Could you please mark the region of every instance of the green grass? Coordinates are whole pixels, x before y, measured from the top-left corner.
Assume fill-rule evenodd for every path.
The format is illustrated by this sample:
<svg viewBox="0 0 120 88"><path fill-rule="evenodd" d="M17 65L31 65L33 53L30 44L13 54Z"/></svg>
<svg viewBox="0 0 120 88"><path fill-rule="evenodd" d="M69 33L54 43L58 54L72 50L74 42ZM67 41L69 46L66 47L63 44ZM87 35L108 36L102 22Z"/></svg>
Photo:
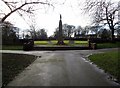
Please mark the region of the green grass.
<svg viewBox="0 0 120 88"><path fill-rule="evenodd" d="M97 48L99 49L106 48L116 48L120 47L120 42L115 42L117 43L103 43L97 44Z"/></svg>
<svg viewBox="0 0 120 88"><path fill-rule="evenodd" d="M2 45L2 50L23 50L23 46L21 45Z"/></svg>
<svg viewBox="0 0 120 88"><path fill-rule="evenodd" d="M39 45L48 45L49 44L48 41L34 41L34 44Z"/></svg>
<svg viewBox="0 0 120 88"><path fill-rule="evenodd" d="M2 50L23 50L23 46L21 45L2 45ZM86 41L74 41L74 44L69 44L69 40L64 40L64 43L69 46L79 46L77 45L84 46L88 46L88 42ZM41 45L54 46L56 45L58 41L56 40L51 40L51 44L50 45L49 41L34 41L34 44L37 45Z"/></svg>
<svg viewBox="0 0 120 88"><path fill-rule="evenodd" d="M84 46L88 46L88 41L74 41L74 45L79 45Z"/></svg>
<svg viewBox="0 0 120 88"><path fill-rule="evenodd" d="M74 41L75 44L88 44L88 41Z"/></svg>
<svg viewBox="0 0 120 88"><path fill-rule="evenodd" d="M120 53L120 51L108 51L110 52L95 54L88 57L90 60L101 68L105 70L105 72L107 72L112 75L116 78L118 78L120 82L120 57L118 56Z"/></svg>
<svg viewBox="0 0 120 88"><path fill-rule="evenodd" d="M88 41L74 41L74 44L69 44L69 40L64 40L64 43L67 45L73 46L78 45L88 45ZM57 44L58 41L56 40L51 40L51 43L53 44L49 44L48 41L34 41L34 44L37 45L53 45Z"/></svg>
<svg viewBox="0 0 120 88"><path fill-rule="evenodd" d="M120 42L115 42L117 43L98 43L97 46L98 49L109 48L116 48L120 47ZM74 44L69 44L69 40L64 40L64 43L69 46L80 46L78 45L83 46L88 46L88 41L82 41L76 40L75 39ZM2 50L23 50L23 46L21 45L2 45ZM34 41L34 44L37 45L42 45L55 46L53 45L57 44L57 40L51 40L51 44L49 44L49 41Z"/></svg>
<svg viewBox="0 0 120 88"><path fill-rule="evenodd" d="M64 40L64 43L68 45L69 44L69 40Z"/></svg>
<svg viewBox="0 0 120 88"><path fill-rule="evenodd" d="M51 42L53 45L57 44L58 41L56 40L52 40Z"/></svg>
<svg viewBox="0 0 120 88"><path fill-rule="evenodd" d="M35 57L31 55L25 55L15 54L11 54L3 53L2 56L2 82L3 86L5 86L11 81L15 78L15 76L25 69L28 65L29 67L29 63L30 65L35 59Z"/></svg>

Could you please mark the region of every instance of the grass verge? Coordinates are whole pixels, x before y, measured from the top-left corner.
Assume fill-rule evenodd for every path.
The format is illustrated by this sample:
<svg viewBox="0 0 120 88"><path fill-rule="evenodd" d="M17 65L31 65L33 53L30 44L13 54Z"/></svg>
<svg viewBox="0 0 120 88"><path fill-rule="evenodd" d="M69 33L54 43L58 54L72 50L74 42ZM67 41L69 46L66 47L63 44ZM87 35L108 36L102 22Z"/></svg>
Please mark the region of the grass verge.
<svg viewBox="0 0 120 88"><path fill-rule="evenodd" d="M16 75L17 77L17 73L18 74L24 70L28 65L29 67L29 63L30 64L35 60L35 56L29 55L14 54L3 53L2 56L2 86L4 87L11 81L15 78Z"/></svg>
<svg viewBox="0 0 120 88"><path fill-rule="evenodd" d="M2 50L23 50L23 46L21 45L2 45Z"/></svg>
<svg viewBox="0 0 120 88"><path fill-rule="evenodd" d="M98 49L107 48L116 48L120 47L120 42L115 42L117 43L101 43L99 44L98 42L97 47Z"/></svg>
<svg viewBox="0 0 120 88"><path fill-rule="evenodd" d="M101 68L106 72L112 75L116 78L117 78L120 83L120 56L119 58L120 51L108 51L110 52L101 53L92 55L91 54L88 58L99 67Z"/></svg>

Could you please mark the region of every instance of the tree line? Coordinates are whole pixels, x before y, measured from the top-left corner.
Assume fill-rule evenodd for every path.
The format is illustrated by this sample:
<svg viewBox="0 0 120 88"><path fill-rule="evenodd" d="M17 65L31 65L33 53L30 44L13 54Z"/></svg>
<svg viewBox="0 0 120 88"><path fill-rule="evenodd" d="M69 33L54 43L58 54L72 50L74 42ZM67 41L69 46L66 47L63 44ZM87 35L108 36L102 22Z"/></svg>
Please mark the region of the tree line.
<svg viewBox="0 0 120 88"><path fill-rule="evenodd" d="M20 36L22 36L22 39L46 39L47 37L47 33L45 29L39 29L35 31L36 30L31 29L27 29L27 33L24 33L23 31L22 35L20 35L21 33L20 32L21 28L20 30L19 28L14 26L13 24L8 21L3 21L5 22L0 23L0 27L2 30L2 43L5 44L13 44L17 42L20 38Z"/></svg>
<svg viewBox="0 0 120 88"><path fill-rule="evenodd" d="M64 24L62 25L63 31L63 37L68 39L72 37L77 38L88 38L90 36L94 36L94 38L109 39L111 39L111 30L109 29L107 29L103 26L87 26L83 27L79 26L75 27L74 25ZM15 26L11 23L7 21L6 21L2 23L1 22L2 34L2 40L3 44L15 43L16 41L20 39L20 30L22 30L16 27L13 27ZM47 39L48 37L47 30L43 28L41 29L37 29L37 30L32 28L31 29L27 29L25 34L24 31L21 36L22 36L23 39ZM57 27L54 32L53 35L50 36L50 38L58 39L59 29L59 27ZM120 26L118 26L114 29L116 29L117 38L120 38Z"/></svg>
<svg viewBox="0 0 120 88"><path fill-rule="evenodd" d="M85 13L89 13L92 18L92 26L87 26L83 28L80 26L77 27L77 28L73 25L63 24L63 34L65 38L76 37L87 37L84 35L88 35L90 31L93 32L96 38L98 37L103 38L109 38L112 40L114 40L115 36L114 34L117 33L117 37L120 37L120 2L114 2L111 0L86 0L85 3L85 7L84 5L83 10ZM11 42L13 42L19 39L19 28L15 27L14 26L13 24L5 20L10 16L10 15L14 13L18 13L21 17L25 15L23 14L34 14L35 8L33 7L40 5L38 6L45 5L54 7L53 3L52 5L52 0L47 0L43 1L39 0L21 0L23 1L13 0L10 1L6 0L2 0L0 1L5 4L3 5L9 9L9 12L6 13L4 10L0 9L0 15L2 16L0 19L0 27L1 25L3 32L2 30L3 43L7 43L9 41L6 40L9 40ZM24 35L26 39L32 37L33 39L40 38L47 38L47 33L45 29L40 29L36 31L36 27L35 29L34 26L31 25L31 27L29 31L30 34ZM53 37L57 38L58 36L58 27L57 27L54 33L51 37ZM106 29L105 27L106 26L110 29Z"/></svg>
<svg viewBox="0 0 120 88"><path fill-rule="evenodd" d="M120 24L120 1L118 2L117 3L111 0L86 0L86 2L84 8L85 13L89 13L93 19L93 24L95 24L97 26L101 25L99 24L106 25L109 27L111 34L111 40L114 40L115 35L114 37L114 35L115 31L119 31L115 29L117 28L115 27L119 28Z"/></svg>
<svg viewBox="0 0 120 88"><path fill-rule="evenodd" d="M77 38L88 38L90 36L94 36L94 38L109 39L111 39L112 34L111 36L111 30L110 29L106 29L104 25L100 26L92 25L94 26L87 26L83 27L79 26L75 27L74 25L65 24L64 23L62 27L63 29L63 36L64 38L68 38L68 39L72 37ZM116 30L115 33L116 36L114 37L119 38L120 38L120 26L116 26L115 29ZM58 37L59 31L57 30L59 30L58 26L55 30L54 34L50 37L52 37L57 39Z"/></svg>

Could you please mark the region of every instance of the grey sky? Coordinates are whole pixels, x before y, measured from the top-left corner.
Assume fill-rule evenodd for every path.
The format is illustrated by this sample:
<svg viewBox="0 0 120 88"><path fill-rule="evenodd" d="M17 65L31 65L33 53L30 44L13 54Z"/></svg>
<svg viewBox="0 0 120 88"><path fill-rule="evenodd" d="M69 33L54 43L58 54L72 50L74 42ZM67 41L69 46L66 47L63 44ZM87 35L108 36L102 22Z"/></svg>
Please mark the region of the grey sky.
<svg viewBox="0 0 120 88"><path fill-rule="evenodd" d="M83 6L85 0L50 0L54 3L58 2L61 3L61 5L57 4L54 4L55 6L54 10L52 7L44 6L38 7L42 9L36 11L35 14L35 16L31 16L31 17L36 24L36 27L39 28L43 28L47 29L48 34L49 36L52 35L55 30L58 26L59 20L59 15L62 14L62 18L63 24L66 23L68 24L77 26L80 25L83 27L87 25L90 25L91 21L90 20L90 16L89 18L88 14L83 14L82 10L81 9ZM16 13L12 14L7 20L8 20L14 24L16 26L22 29L22 30L29 29L29 25L32 23L30 19L27 18L26 14L24 14L24 18L27 20L25 20L22 18ZM8 8L3 6L5 5L0 1L0 4L3 10L7 12L8 10ZM60 2L65 1L66 1L65 4L63 4ZM116 1L120 1L118 0L113 0ZM79 1L79 5L78 3ZM36 8L38 8L37 6Z"/></svg>

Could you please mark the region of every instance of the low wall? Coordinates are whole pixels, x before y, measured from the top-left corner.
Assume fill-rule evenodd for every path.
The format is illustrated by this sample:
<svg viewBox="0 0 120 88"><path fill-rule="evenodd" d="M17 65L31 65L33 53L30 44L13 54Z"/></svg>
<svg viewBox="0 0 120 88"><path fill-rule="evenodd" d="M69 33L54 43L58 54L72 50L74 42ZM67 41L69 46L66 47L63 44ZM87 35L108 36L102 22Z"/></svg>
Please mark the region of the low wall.
<svg viewBox="0 0 120 88"><path fill-rule="evenodd" d="M34 40L32 39L19 39L17 40L13 43L9 44L9 43L6 45L22 45L26 42L31 41L29 40ZM102 43L113 42L109 39L105 39L95 38L91 38L90 41L96 43ZM73 38L67 39L67 38L63 40L71 40L76 41L74 40L83 41L87 41L89 39L85 38ZM51 38L46 38L48 39L36 39L33 41L44 41L57 40L55 38L49 39ZM120 43L120 37L119 39L115 38L114 41L117 42L119 41Z"/></svg>
<svg viewBox="0 0 120 88"><path fill-rule="evenodd" d="M67 46L63 47L59 46L53 47L45 47L41 46L37 47L39 46L34 46L34 49L32 50L54 50L52 51L59 50L89 50L91 48L87 47L73 47Z"/></svg>

